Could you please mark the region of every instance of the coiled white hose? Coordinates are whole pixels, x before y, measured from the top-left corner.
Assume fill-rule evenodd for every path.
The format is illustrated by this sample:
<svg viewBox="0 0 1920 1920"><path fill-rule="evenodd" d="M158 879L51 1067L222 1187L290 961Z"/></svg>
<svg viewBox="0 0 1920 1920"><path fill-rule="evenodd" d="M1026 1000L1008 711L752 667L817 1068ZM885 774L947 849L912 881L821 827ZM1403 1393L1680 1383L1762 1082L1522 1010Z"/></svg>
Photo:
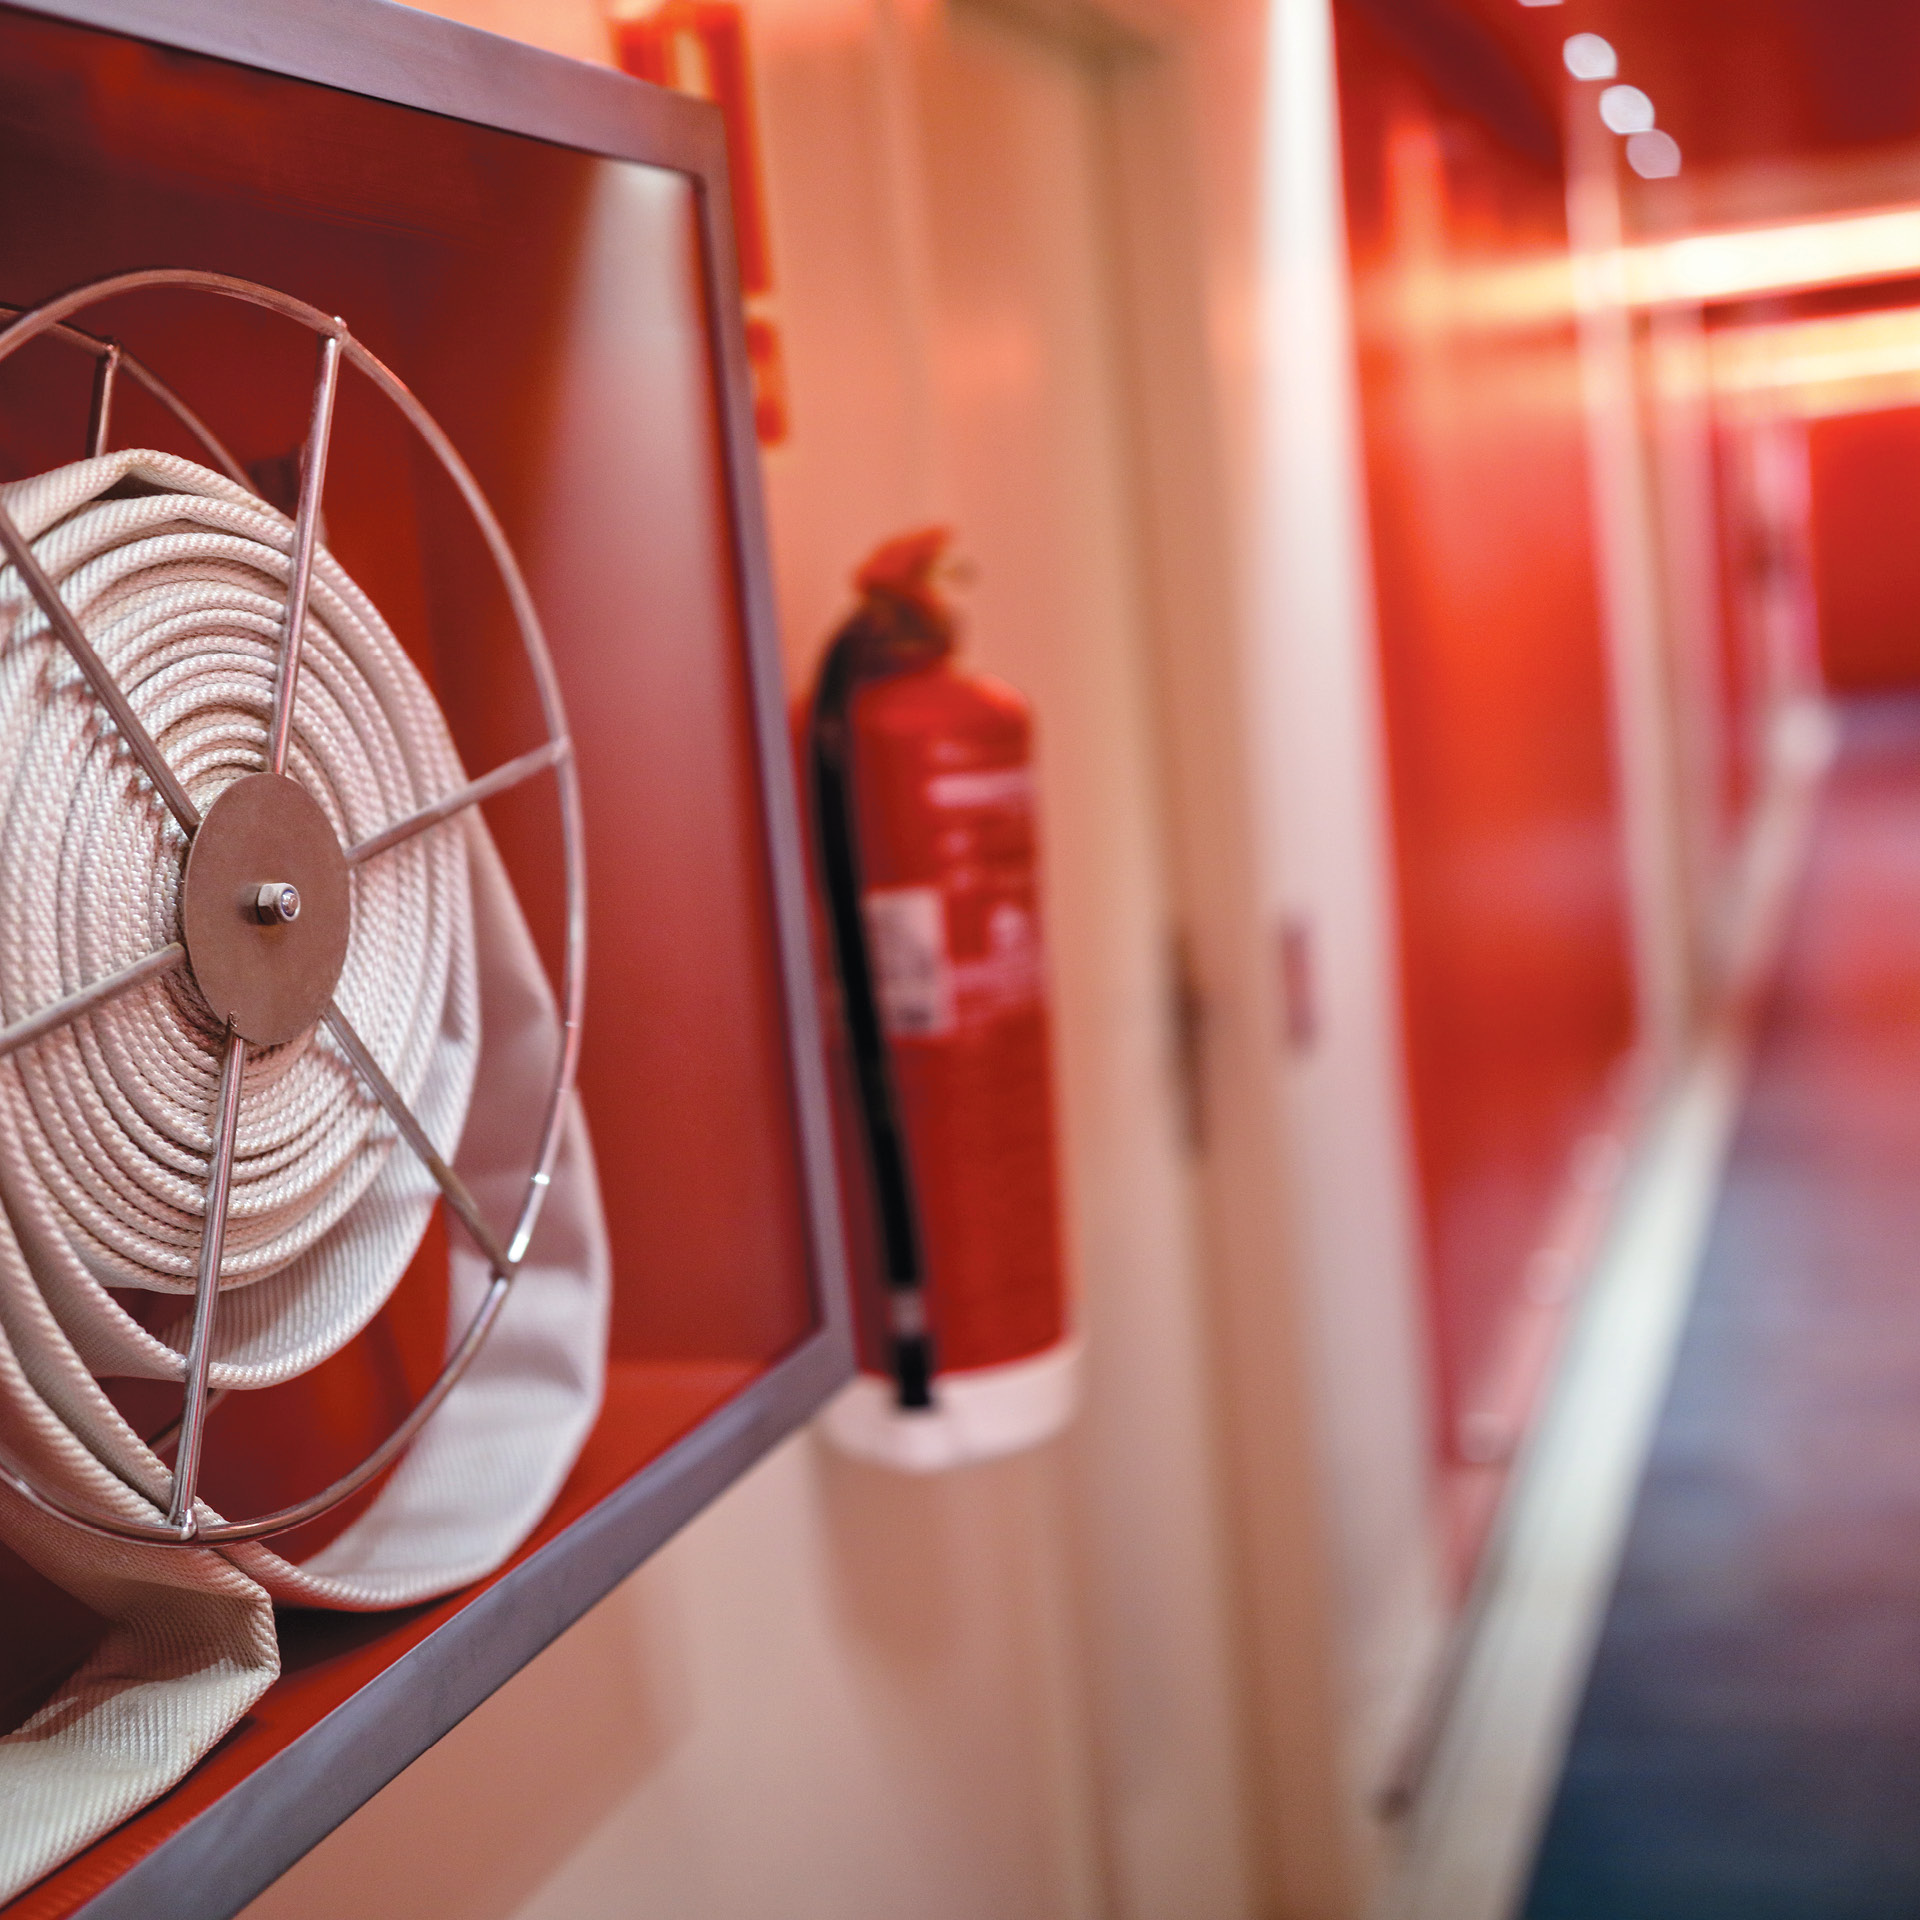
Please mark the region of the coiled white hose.
<svg viewBox="0 0 1920 1920"><path fill-rule="evenodd" d="M0 1900L170 1785L242 1715L278 1672L269 1602L379 1608L426 1597L486 1573L525 1538L575 1458L600 1399L608 1264L591 1157L575 1111L535 1247L485 1348L365 1515L302 1568L255 1544L217 1553L120 1544L59 1526L0 1489L0 1538L112 1623L103 1646L51 1704L0 1743ZM182 1378L223 1036L184 969L145 984L0 1062L0 1444L73 1502L148 1520L166 1505L170 1473L113 1408L97 1377ZM263 764L292 534L286 518L220 476L166 454L124 451L0 489L0 498L197 806ZM545 979L485 828L473 812L383 853L355 871L352 939L335 998L408 1104L496 1221L514 1216L527 1173L523 1115L545 1099L558 1027ZM246 1061L211 1384L244 1390L281 1383L339 1350L377 1313L407 1267L430 1217L437 1189L323 1028ZM15 1022L178 938L184 837L12 568L0 573L0 1025ZM316 554L288 770L319 801L346 846L460 786L465 777L430 692L372 605L324 550ZM452 1254L452 1325L461 1328L488 1276L477 1254ZM130 1314L108 1289L181 1296L179 1315Z"/></svg>

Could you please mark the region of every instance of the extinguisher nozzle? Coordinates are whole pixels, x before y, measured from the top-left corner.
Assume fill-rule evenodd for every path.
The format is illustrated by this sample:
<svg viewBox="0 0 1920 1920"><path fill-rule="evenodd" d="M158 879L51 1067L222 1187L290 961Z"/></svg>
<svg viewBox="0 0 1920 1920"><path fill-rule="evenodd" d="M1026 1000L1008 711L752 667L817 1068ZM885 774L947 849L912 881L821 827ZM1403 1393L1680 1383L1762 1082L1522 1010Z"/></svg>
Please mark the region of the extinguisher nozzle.
<svg viewBox="0 0 1920 1920"><path fill-rule="evenodd" d="M893 1343L894 1374L897 1387L897 1404L904 1411L929 1411L933 1409L933 1360L931 1342L926 1333L897 1336Z"/></svg>

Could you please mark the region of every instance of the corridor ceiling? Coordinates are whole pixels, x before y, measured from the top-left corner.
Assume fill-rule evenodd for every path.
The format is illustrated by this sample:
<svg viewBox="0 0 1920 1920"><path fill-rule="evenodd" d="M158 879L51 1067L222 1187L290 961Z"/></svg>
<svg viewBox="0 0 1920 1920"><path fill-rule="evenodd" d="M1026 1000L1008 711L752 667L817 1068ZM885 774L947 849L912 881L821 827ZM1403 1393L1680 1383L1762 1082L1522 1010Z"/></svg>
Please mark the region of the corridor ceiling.
<svg viewBox="0 0 1920 1920"><path fill-rule="evenodd" d="M1495 121L1516 144L1535 152L1558 125L1568 81L1560 56L1564 41L1575 32L1599 32L1618 52L1619 78L1652 96L1661 126L1679 141L1689 173L1725 183L1736 177L1766 200L1765 182L1773 180L1784 204L1752 212L1785 211L1785 203L1838 205L1920 200L1920 5L1914 0L1565 0L1539 6L1512 0L1358 0L1369 14L1423 63L1439 84Z"/></svg>

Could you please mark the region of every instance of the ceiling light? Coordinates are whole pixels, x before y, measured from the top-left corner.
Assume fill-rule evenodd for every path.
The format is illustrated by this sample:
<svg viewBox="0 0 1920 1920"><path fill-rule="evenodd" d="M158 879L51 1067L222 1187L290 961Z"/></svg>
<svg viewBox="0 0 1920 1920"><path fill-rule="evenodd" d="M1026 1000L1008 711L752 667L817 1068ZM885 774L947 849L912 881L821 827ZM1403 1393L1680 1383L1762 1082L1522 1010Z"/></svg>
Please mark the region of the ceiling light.
<svg viewBox="0 0 1920 1920"><path fill-rule="evenodd" d="M1611 131L1623 135L1641 134L1652 130L1655 124L1655 111L1650 97L1639 88L1623 84L1607 87L1600 96L1599 109L1602 120Z"/></svg>
<svg viewBox="0 0 1920 1920"><path fill-rule="evenodd" d="M1672 136L1663 131L1649 129L1633 133L1626 142L1626 158L1636 174L1647 179L1664 179L1677 175L1681 167L1681 150Z"/></svg>
<svg viewBox="0 0 1920 1920"><path fill-rule="evenodd" d="M1613 78L1617 71L1617 57L1611 44L1600 35L1590 32L1580 32L1568 38L1563 45L1563 59L1568 72L1576 79L1589 81Z"/></svg>

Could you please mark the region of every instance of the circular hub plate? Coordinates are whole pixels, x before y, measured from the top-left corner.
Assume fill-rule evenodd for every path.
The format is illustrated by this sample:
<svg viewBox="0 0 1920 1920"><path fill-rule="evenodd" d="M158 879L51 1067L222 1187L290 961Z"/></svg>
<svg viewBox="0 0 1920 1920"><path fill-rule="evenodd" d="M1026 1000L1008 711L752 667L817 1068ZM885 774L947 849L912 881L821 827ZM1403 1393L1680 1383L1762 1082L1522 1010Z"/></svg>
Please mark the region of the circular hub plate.
<svg viewBox="0 0 1920 1920"><path fill-rule="evenodd" d="M196 983L212 1011L252 1045L269 1046L289 1041L315 1025L332 995L346 957L350 920L348 869L328 820L317 801L293 779L261 772L228 785L207 810L190 846L183 889L182 932ZM297 888L297 918L267 924L260 913L261 888L268 885Z"/></svg>

